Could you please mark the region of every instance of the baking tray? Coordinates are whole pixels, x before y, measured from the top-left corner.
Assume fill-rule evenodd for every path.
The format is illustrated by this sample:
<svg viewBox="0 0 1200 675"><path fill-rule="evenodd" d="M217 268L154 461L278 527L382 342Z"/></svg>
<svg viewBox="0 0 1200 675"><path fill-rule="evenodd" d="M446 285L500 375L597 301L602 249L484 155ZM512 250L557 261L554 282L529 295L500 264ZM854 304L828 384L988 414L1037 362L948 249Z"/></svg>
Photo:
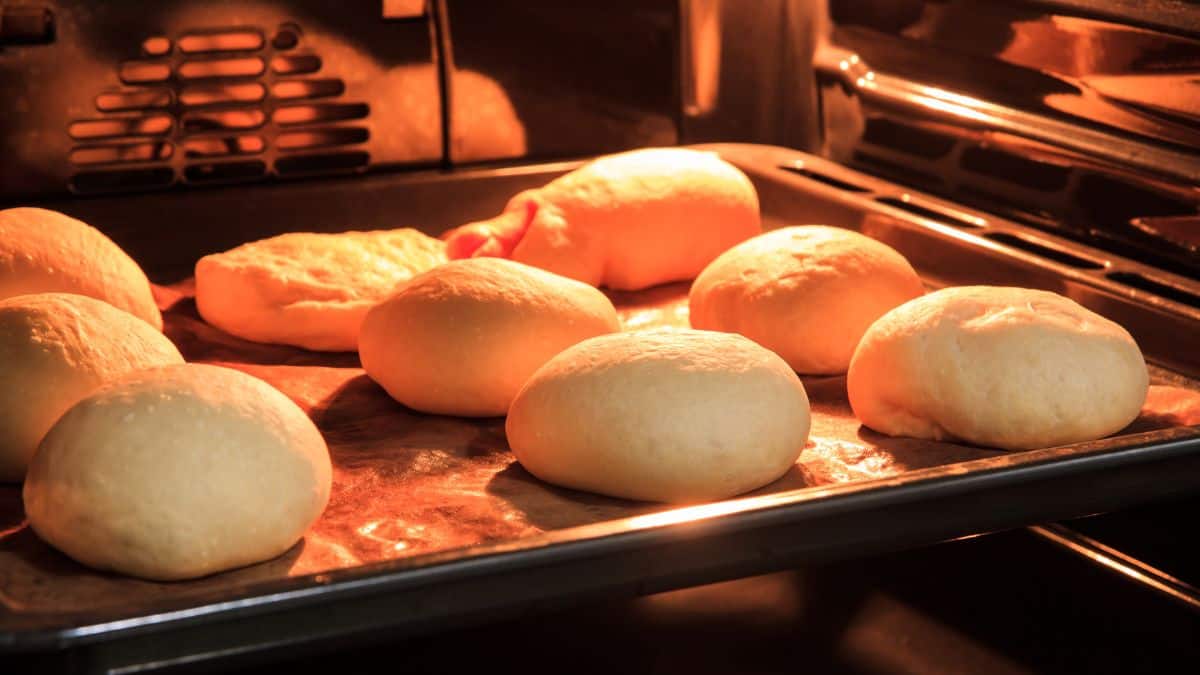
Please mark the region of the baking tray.
<svg viewBox="0 0 1200 675"><path fill-rule="evenodd" d="M393 402L361 372L355 354L327 355L239 341L203 323L196 313L189 280L155 287L168 333L189 359L240 368L275 385L309 412L328 439L336 469L330 507L301 543L276 560L191 582L155 583L88 571L40 542L25 524L17 486L0 487L0 650L33 662L48 659L81 671L124 672L334 644L342 640L414 634L592 597L652 592L1092 513L1200 488L1200 385L1185 375L1200 326L1188 308L1115 286L1103 278L981 235L999 231L1034 237L1018 225L966 210L789 150L756 146L721 146L716 149L749 173L759 189L767 224L822 222L864 230L899 247L933 285L991 281L1052 288L1123 321L1145 346L1174 345L1174 352L1149 349L1154 384L1144 413L1118 436L1094 442L1026 452L1004 452L962 445L883 437L861 427L850 414L842 377L804 378L814 411L812 439L796 467L778 482L738 499L680 508L611 499L545 485L522 470L506 447L502 419L470 420L418 414ZM302 219L244 227L272 208L300 215L334 197L342 204L377 197L350 227L417 225L433 231L493 212L514 189L538 184L574 165L566 164L368 179L349 182L52 205L98 223L121 222L113 236L128 239L148 210L168 216L185 233L208 217L206 243L261 237L272 228L313 229ZM686 283L612 295L628 328L686 324ZM180 268L170 258L199 255L177 244L188 235L160 231L161 245L143 227L138 246L162 245L157 280ZM1137 266L1110 256L1103 259L1109 270ZM1108 255L1073 246L1082 257ZM893 206L915 203L924 211Z"/></svg>

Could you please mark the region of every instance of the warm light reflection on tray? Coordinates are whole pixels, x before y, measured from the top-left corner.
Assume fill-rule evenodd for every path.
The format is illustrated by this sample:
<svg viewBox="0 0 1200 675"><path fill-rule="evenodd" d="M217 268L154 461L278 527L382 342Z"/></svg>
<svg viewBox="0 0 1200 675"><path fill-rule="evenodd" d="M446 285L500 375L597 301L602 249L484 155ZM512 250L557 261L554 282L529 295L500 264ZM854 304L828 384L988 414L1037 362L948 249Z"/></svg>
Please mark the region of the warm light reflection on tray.
<svg viewBox="0 0 1200 675"><path fill-rule="evenodd" d="M724 504L698 506L670 512L666 506L623 501L551 487L534 479L514 462L505 442L502 419L472 420L417 414L393 402L361 372L355 354L318 354L297 349L241 342L208 326L198 318L189 285L157 290L168 333L189 360L215 362L244 370L273 384L308 411L327 438L335 465L334 491L327 511L302 542L278 560L195 581L166 585L91 572L42 544L24 524L19 486L0 486L0 602L8 611L41 616L53 624L55 615L129 614L195 597L212 598L239 594L249 584L488 543L508 541L563 528L637 516L631 525L678 523L728 512ZM814 412L812 439L798 465L782 479L754 494L890 476L909 470L1000 455L995 451L951 444L884 437L861 428L849 412L843 377L804 378ZM686 284L676 284L643 292L611 294L628 328L687 324ZM1200 393L1178 386L1163 386L1161 373L1144 413L1128 431L1141 431L1200 423Z"/></svg>

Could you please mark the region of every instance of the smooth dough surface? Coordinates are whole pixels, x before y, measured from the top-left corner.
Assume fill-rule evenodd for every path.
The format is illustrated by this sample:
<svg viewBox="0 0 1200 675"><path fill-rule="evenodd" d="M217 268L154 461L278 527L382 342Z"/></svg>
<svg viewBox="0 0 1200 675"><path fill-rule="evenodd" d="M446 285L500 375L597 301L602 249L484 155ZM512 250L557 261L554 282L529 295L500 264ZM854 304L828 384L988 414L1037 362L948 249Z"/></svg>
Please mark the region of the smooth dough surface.
<svg viewBox="0 0 1200 675"><path fill-rule="evenodd" d="M694 328L739 333L778 353L798 372L810 374L834 374L846 372L855 347L870 325L887 311L924 293L923 283L906 259L891 247L854 231L817 225L781 228L755 237L723 253L698 276L689 293L689 312Z"/></svg>
<svg viewBox="0 0 1200 675"><path fill-rule="evenodd" d="M296 404L265 382L239 371L210 365L185 364L142 371L105 386L79 402L50 430L32 461L24 489L25 509L34 531L47 542L86 566L149 579L170 580L193 578L269 559L289 550L324 509L331 489L331 464L326 444L314 424Z"/></svg>
<svg viewBox="0 0 1200 675"><path fill-rule="evenodd" d="M671 281L692 279L722 251L762 231L757 194L749 179L737 168L710 152L673 148L657 148L622 153L597 159L539 188L514 195L499 217L458 227L446 236L450 258L489 256L506 257L597 286L635 290Z"/></svg>
<svg viewBox="0 0 1200 675"><path fill-rule="evenodd" d="M290 233L245 244L228 251L200 258L195 269L197 307L204 320L233 335L256 342L292 345L320 351L352 351L356 348L360 326L368 309L389 295L400 282L446 261L444 243L413 229L330 234L312 233Z"/></svg>
<svg viewBox="0 0 1200 675"><path fill-rule="evenodd" d="M1117 432L1136 418L1148 392L1148 374L1142 353L1124 328L1055 293L1021 288L977 286L942 289L895 308L871 326L854 355L848 374L848 395L855 414L864 425L887 435L960 441L1007 449L1032 449L1095 439Z"/></svg>
<svg viewBox="0 0 1200 675"><path fill-rule="evenodd" d="M684 329L667 329L596 337L563 352L539 369L514 400L505 426L510 447L526 471L552 484L619 497L658 502L690 502L724 498L756 489L781 477L793 466L807 441L811 421L808 399L800 379L780 357L745 338L734 334Z"/></svg>
<svg viewBox="0 0 1200 675"><path fill-rule="evenodd" d="M20 295L55 292L80 294L101 300L142 319L161 331L162 319L153 297L150 284L144 272L132 258L100 231L83 222L54 211L23 207L0 210L0 299Z"/></svg>
<svg viewBox="0 0 1200 675"><path fill-rule="evenodd" d="M144 321L105 302L81 295L62 293L44 293L11 297L0 301L0 481L20 481L24 476L28 462L46 432L71 405L103 384L140 369L183 362L182 356L168 338Z"/></svg>
<svg viewBox="0 0 1200 675"><path fill-rule="evenodd" d="M619 319L610 299L592 286L515 262L497 258L478 258L449 262L402 284L394 295L371 310L364 321L358 350L366 373L400 403L423 412L468 416L504 416L515 394L536 369L559 352L584 339L621 329Z"/></svg>

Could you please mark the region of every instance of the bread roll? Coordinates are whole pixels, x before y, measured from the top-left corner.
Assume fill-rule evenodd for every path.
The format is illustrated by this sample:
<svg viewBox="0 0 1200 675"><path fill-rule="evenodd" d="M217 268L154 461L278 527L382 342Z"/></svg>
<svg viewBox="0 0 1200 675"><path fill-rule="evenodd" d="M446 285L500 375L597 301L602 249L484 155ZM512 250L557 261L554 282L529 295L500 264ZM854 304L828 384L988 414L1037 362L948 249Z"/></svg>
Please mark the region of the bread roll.
<svg viewBox="0 0 1200 675"><path fill-rule="evenodd" d="M324 510L331 488L331 466L327 447L316 427L298 406L270 385L239 371L210 365L186 364L141 371L103 387L73 406L50 430L31 463L24 489L25 509L34 531L45 541L85 565L153 580L173 580L197 577L269 559L287 551Z"/></svg>
<svg viewBox="0 0 1200 675"><path fill-rule="evenodd" d="M777 355L738 335L682 329L668 329L603 336L587 340L557 355L536 372L514 400L506 424L508 443L523 467L538 478L557 485L631 499L665 502L690 502L725 498L763 486L781 477L793 466L808 439L810 411L804 387L792 369Z"/></svg>
<svg viewBox="0 0 1200 675"><path fill-rule="evenodd" d="M102 384L143 368L184 362L182 356L168 338L143 321L102 301L80 295L61 293L23 295L0 300L0 470L0 481L20 481L24 476L28 462L45 433L70 406Z"/></svg>
<svg viewBox="0 0 1200 675"><path fill-rule="evenodd" d="M618 315L608 298L591 286L511 261L491 257L449 262L402 284L394 295L370 311L363 323L359 349L365 372L399 402L418 411L461 416L504 416L513 397L533 372L555 354L586 338L620 330Z"/></svg>
<svg viewBox="0 0 1200 675"><path fill-rule="evenodd" d="M74 293L99 299L142 319L161 331L162 320L145 273L126 253L101 232L85 223L57 212L38 208L13 208L0 211L0 299L21 295L52 292Z"/></svg>
<svg viewBox="0 0 1200 675"><path fill-rule="evenodd" d="M855 413L865 426L888 435L960 441L1007 449L1031 449L1090 440L1117 432L1137 417L1147 394L1148 374L1141 352L1127 330L1058 294L1021 288L977 286L943 289L895 308L871 326L855 352L848 374L848 397Z"/></svg>
<svg viewBox="0 0 1200 675"><path fill-rule="evenodd" d="M924 284L904 257L886 245L851 230L822 226L795 226L768 232L738 245L719 256L696 278L689 295L690 319L695 328L740 333L779 354L798 372L812 374L845 373L855 348L869 326L890 309L922 294Z"/></svg>
<svg viewBox="0 0 1200 675"><path fill-rule="evenodd" d="M598 159L535 190L527 190L513 197L502 214L492 219L462 226L446 235L450 258L489 256L506 257L596 286L602 285L617 289L639 289L671 281L692 279L723 250L761 232L758 198L753 186L742 172L712 153L676 148L631 151Z"/></svg>
<svg viewBox="0 0 1200 675"><path fill-rule="evenodd" d="M233 335L256 342L292 345L320 351L354 351L361 323L368 309L389 295L397 284L445 261L445 244L412 228L387 231L351 232L337 234L291 233L249 243L230 250L200 258L195 269L197 307L202 317L209 323Z"/></svg>

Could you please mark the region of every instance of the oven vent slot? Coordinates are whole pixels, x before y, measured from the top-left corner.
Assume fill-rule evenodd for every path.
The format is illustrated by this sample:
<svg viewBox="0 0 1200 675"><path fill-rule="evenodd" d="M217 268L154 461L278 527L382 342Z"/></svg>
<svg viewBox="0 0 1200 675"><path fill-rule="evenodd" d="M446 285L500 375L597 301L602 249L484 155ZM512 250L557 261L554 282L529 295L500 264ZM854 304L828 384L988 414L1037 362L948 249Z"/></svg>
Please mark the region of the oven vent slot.
<svg viewBox="0 0 1200 675"><path fill-rule="evenodd" d="M144 162L170 159L175 148L171 143L163 141L149 141L149 142L83 146L76 147L69 155L71 163L77 165L95 165L134 162Z"/></svg>
<svg viewBox="0 0 1200 675"><path fill-rule="evenodd" d="M1059 192L1068 186L1071 169L1066 166L1035 160L992 148L981 146L965 148L960 159L962 168L972 173L1029 189L1044 192Z"/></svg>
<svg viewBox="0 0 1200 675"><path fill-rule="evenodd" d="M277 146L280 151L287 152L308 148L323 148L364 143L369 139L369 133L367 129L359 127L338 127L283 133L277 139Z"/></svg>
<svg viewBox="0 0 1200 675"><path fill-rule="evenodd" d="M1200 296L1187 290L1159 281L1150 278L1138 273L1118 271L1107 274L1107 278L1130 287L1150 292L1154 294L1200 310Z"/></svg>
<svg viewBox="0 0 1200 675"><path fill-rule="evenodd" d="M821 173L815 171L811 169L796 165L784 165L779 167L792 173L798 174L810 179L836 188L845 191L859 193L869 192L869 189L853 183Z"/></svg>
<svg viewBox="0 0 1200 675"><path fill-rule="evenodd" d="M71 121L66 131L76 143L67 156L79 172L68 179L71 191L90 194L158 189L175 185L204 185L366 170L371 158L362 146L371 139L368 104L344 98L348 87L343 79L322 72L322 56L303 49L302 30L287 22L272 32L256 27L190 28L175 35L154 35L137 42L138 54L118 64L116 75L122 86L102 88L93 99L98 116Z"/></svg>
<svg viewBox="0 0 1200 675"><path fill-rule="evenodd" d="M884 117L872 116L867 119L862 138L864 142L877 146L890 149L905 154L932 160L946 156L953 150L956 140L952 137L916 126L902 123Z"/></svg>
<svg viewBox="0 0 1200 675"><path fill-rule="evenodd" d="M266 164L259 160L246 161L199 164L188 166L185 173L185 178L192 183L228 183L255 180L263 177L266 173Z"/></svg>
<svg viewBox="0 0 1200 675"><path fill-rule="evenodd" d="M315 155L309 155L281 158L276 162L276 171L282 176L303 176L355 172L365 170L369 162L369 155L364 152L345 152Z"/></svg>
<svg viewBox="0 0 1200 675"><path fill-rule="evenodd" d="M927 207L908 199L892 197L877 197L876 201L908 212L933 221L961 228L980 228L986 226L986 221L979 217L966 214L955 214Z"/></svg>
<svg viewBox="0 0 1200 675"><path fill-rule="evenodd" d="M900 183L924 189L933 192L944 191L944 181L935 174L920 170L910 165L898 163L877 155L860 151L855 151L852 158L852 163L860 165L872 172L894 180Z"/></svg>
<svg viewBox="0 0 1200 675"><path fill-rule="evenodd" d="M113 90L98 95L95 100L95 104L98 111L103 112L147 111L169 107L173 100L171 92L165 89L144 89L140 90Z"/></svg>
<svg viewBox="0 0 1200 675"><path fill-rule="evenodd" d="M1078 254L1047 245L1018 235L1002 232L989 232L984 234L985 237L1011 247L1019 249L1074 268L1095 270L1102 269L1106 266L1103 262L1084 257Z"/></svg>

